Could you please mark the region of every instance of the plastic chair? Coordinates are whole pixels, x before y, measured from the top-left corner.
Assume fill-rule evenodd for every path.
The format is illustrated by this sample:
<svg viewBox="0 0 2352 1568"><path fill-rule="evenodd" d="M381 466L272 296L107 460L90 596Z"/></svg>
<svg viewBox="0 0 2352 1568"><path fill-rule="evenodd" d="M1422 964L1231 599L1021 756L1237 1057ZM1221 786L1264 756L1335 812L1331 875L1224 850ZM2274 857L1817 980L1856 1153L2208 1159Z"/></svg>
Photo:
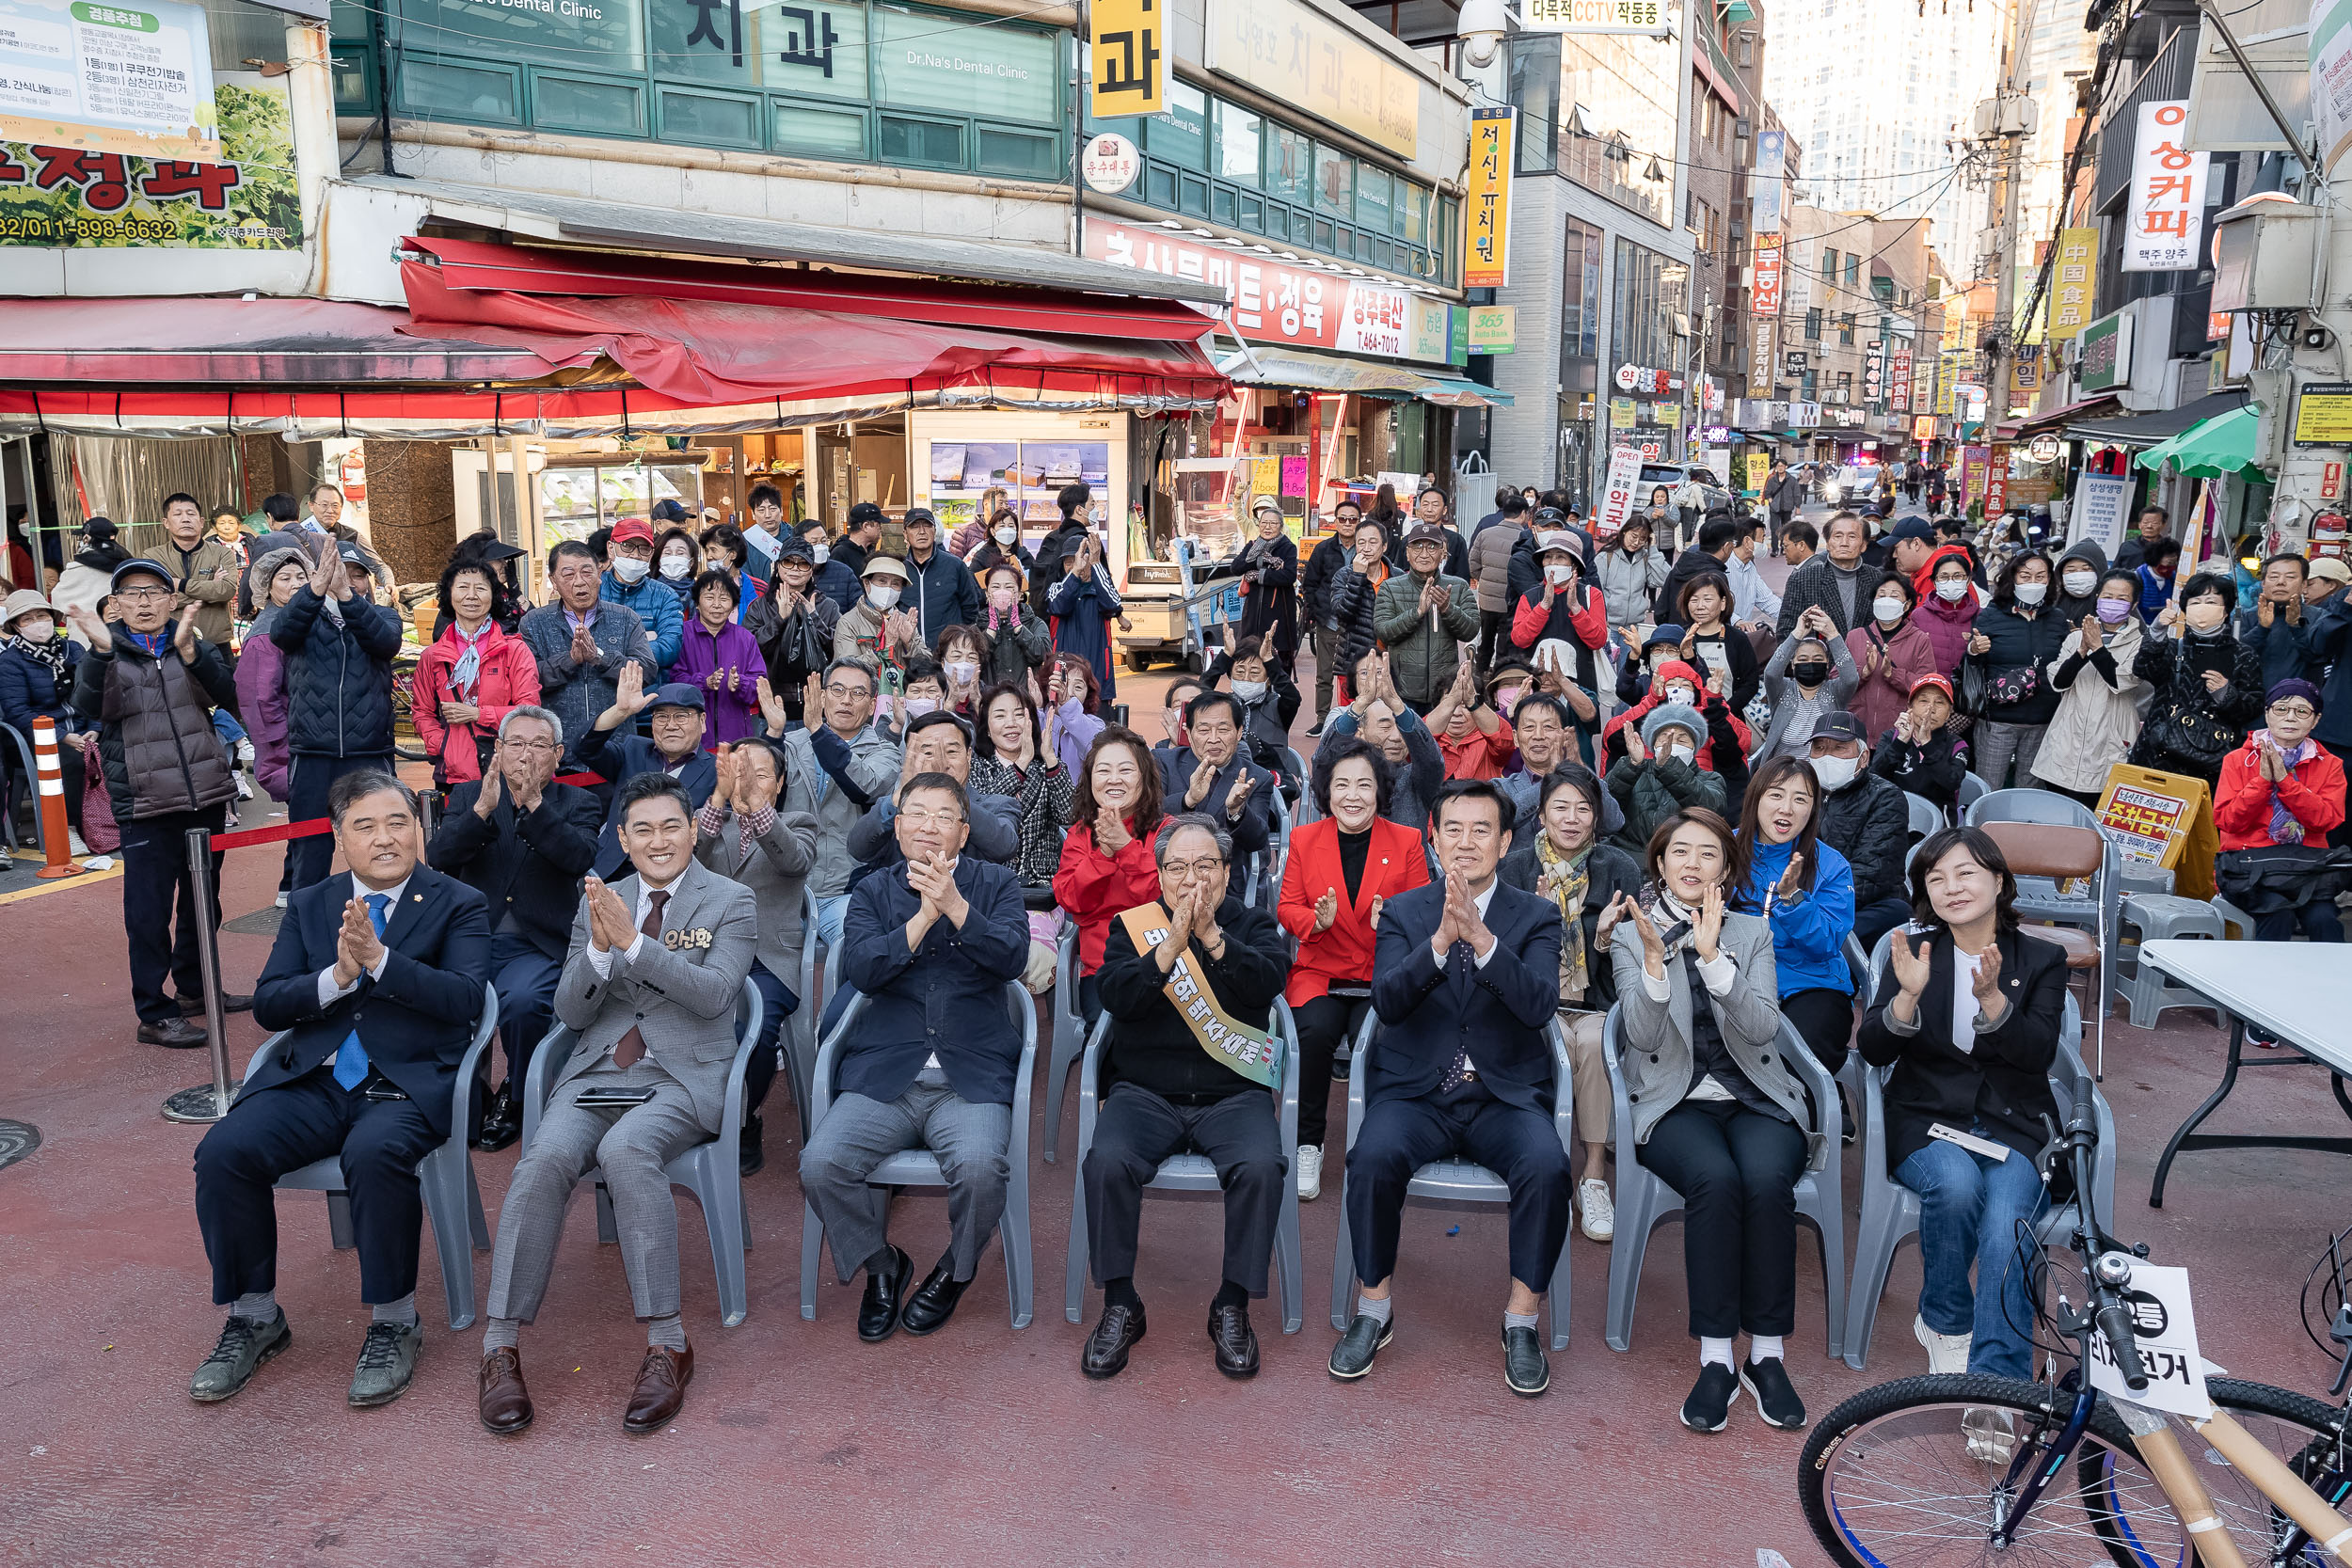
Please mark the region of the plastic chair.
<svg viewBox="0 0 2352 1568"><path fill-rule="evenodd" d="M468 1146L471 1096L480 1061L496 1030L499 1011L495 989L485 984L482 1014L454 1078L450 1138L422 1157L417 1167L422 1199L439 1259L452 1330L467 1329L475 1321L476 1306L471 1250L485 1250L492 1244ZM326 1197L332 1244L340 1250L355 1247L349 1197L340 1156L330 1156L279 1176L273 1186L279 1191L321 1191ZM241 1084L285 1037L283 1032L269 1036L249 1059Z"/></svg>
<svg viewBox="0 0 2352 1568"><path fill-rule="evenodd" d="M1905 796L1909 815L1908 832L1921 838L1939 831L1947 824L1942 809L1923 798L1906 791Z"/></svg>
<svg viewBox="0 0 2352 1568"><path fill-rule="evenodd" d="M2021 886L2015 908L2021 918L2052 922L2033 932L2065 950L2070 974L2089 972L2098 1018L2099 1072L2103 1077L2105 1022L2113 999L2111 936L2121 917L2115 873L2119 852L2114 843L2090 827L1989 816L1979 825L1995 840ZM2088 895L2078 896L2058 893L2058 885L2077 878L2090 879Z"/></svg>
<svg viewBox="0 0 2352 1568"><path fill-rule="evenodd" d="M688 1190L703 1211L712 1258L723 1326L739 1326L747 1317L748 1300L745 1256L753 1243L739 1172L739 1138L745 1109L744 1078L763 1019L765 1003L747 976L739 995L734 1026L738 1044L726 1081L721 1127L717 1135L685 1149L664 1165L671 1185ZM552 1030L532 1055L523 1099L524 1118L520 1148L527 1155L560 1071L577 1043L579 1033L565 1025ZM617 1234L610 1196L599 1169L592 1166L580 1179L594 1185L599 1243L617 1243Z"/></svg>
<svg viewBox="0 0 2352 1568"><path fill-rule="evenodd" d="M1605 1338L1619 1353L1629 1350L1635 1303L1650 1231L1685 1209L1681 1194L1638 1161L1632 1113L1618 1054L1619 1009L1612 1006L1605 1024L1603 1053L1611 1083L1615 1147L1619 1149L1614 1232L1612 1241ZM1811 1225L1820 1240L1824 1278L1827 1356L1839 1355L1847 1315L1840 1129L1837 1090L1831 1074L1812 1054L1793 1027L1783 1018L1777 1033L1777 1048L1796 1070L1814 1101L1815 1132L1823 1142L1794 1186L1797 1214Z"/></svg>
<svg viewBox="0 0 2352 1568"><path fill-rule="evenodd" d="M1299 781L1300 796L1294 816L1294 826L1303 826L1317 819L1321 815L1311 789L1311 770L1306 762L1295 749L1285 748L1294 775Z"/></svg>
<svg viewBox="0 0 2352 1568"><path fill-rule="evenodd" d="M21 789L28 799L36 800L38 771L35 757L27 736L14 726L0 721L0 729L10 742L13 755L0 755L0 774L6 777L6 800L0 801L0 840L12 849L20 846L14 819ZM33 824L35 847L40 847L39 816L36 808Z"/></svg>
<svg viewBox="0 0 2352 1568"><path fill-rule="evenodd" d="M1963 773L1956 797L1956 806L1965 823L1969 819L1967 815L1976 801L1990 793L1990 788L1979 776L1971 771Z"/></svg>
<svg viewBox="0 0 2352 1568"><path fill-rule="evenodd" d="M1415 1172L1406 1188L1406 1200L1504 1204L1510 1200L1508 1184L1495 1172L1470 1161L1455 1159L1425 1164ZM1354 1259L1345 1200L1346 1173L1343 1162L1338 1195L1339 1224L1334 1255L1331 1315L1334 1330L1346 1330L1354 1298ZM1555 1128L1571 1168L1579 1154L1574 1125L1572 1069L1564 1035L1555 1020L1546 1030L1555 1059ZM1356 1038L1348 1086L1347 1148L1356 1147L1366 1107L1364 1085L1377 1014L1369 1010ZM1569 1297L1572 1246L1564 1244L1548 1291L1548 1306L1550 1317L1549 1349L1560 1352L1569 1345Z"/></svg>
<svg viewBox="0 0 2352 1568"><path fill-rule="evenodd" d="M1033 1318L1033 1292L1028 1169L1031 1085L1038 1040L1034 998L1017 979L1007 983L1004 995L1021 1032L1023 1047L1015 1075L1010 1134L1007 1153L1010 1178L1000 1230L1008 1279L1012 1328L1026 1328ZM868 1175L869 1185L945 1188L947 1180L933 1152L918 1148L888 1156ZM846 1010L818 1053L812 1130L820 1125L834 1100L834 1081L844 1034L866 1003L863 995L851 990ZM825 1228L804 1198L801 1270L801 1316L812 1322L816 1315L818 1272Z"/></svg>
<svg viewBox="0 0 2352 1568"><path fill-rule="evenodd" d="M811 1126L810 1108L817 1049L818 1021L836 961L830 952L819 960L817 898L804 882L802 892L803 934L797 990L802 1003L778 1037L790 1080L803 1146Z"/></svg>
<svg viewBox="0 0 2352 1568"><path fill-rule="evenodd" d="M1883 1094L1891 1069L1866 1069L1861 1147L1862 1191L1850 1301L1847 1308L1844 1359L1853 1370L1864 1370L1873 1334L1875 1314L1897 1250L1918 1232L1922 1206L1916 1194L1895 1180L1887 1167L1887 1135ZM2111 1107L2090 1079L2079 1053L2081 1022L2074 997L2069 992L2051 1081L2067 1095L2085 1090L2092 1096L2098 1142L2093 1169L2094 1198L2099 1212L2111 1214L2117 1165L2116 1129ZM2072 1201L2052 1208L2036 1226L2042 1245L2068 1242L2077 1222L2077 1205ZM1874 974L1888 961L1883 937L1871 956Z"/></svg>
<svg viewBox="0 0 2352 1568"><path fill-rule="evenodd" d="M1273 1025L1285 1049L1284 1075L1279 1101L1279 1122L1286 1172L1273 1257L1285 1334L1298 1333L1303 1323L1303 1273L1296 1170L1299 1085L1299 1053L1294 1021L1286 1002L1276 1000ZM1065 1286L1065 1314L1070 1323L1082 1323L1083 1282L1088 1275L1087 1209L1083 1164L1092 1143L1099 1111L1099 1069L1112 1020L1106 1015L1096 1024L1083 1059L1080 1083L1079 1127ZM1162 1162L1146 1192L1221 1195L1222 1189L1214 1164L1205 1155L1183 1151Z"/></svg>
<svg viewBox="0 0 2352 1568"><path fill-rule="evenodd" d="M2227 1027L2228 1016L2204 995L2171 984L2160 971L2140 959L2141 945L2149 942L2185 938L2221 941L2225 936L2224 917L2211 903L2163 894L2128 894L2122 897L2115 957L2119 988L2127 1005L2129 1021L2137 1027L2153 1029L2163 1010L2185 1006L2213 1011L2217 1027ZM2136 942L2122 940L2125 929L2138 932Z"/></svg>
<svg viewBox="0 0 2352 1568"><path fill-rule="evenodd" d="M1066 922L1057 942L1057 978L1053 995L1053 1030L1046 1086L1045 1141L1042 1155L1046 1163L1056 1163L1061 1109L1070 1072L1085 1051L1085 1028L1079 1006L1079 933L1075 922Z"/></svg>

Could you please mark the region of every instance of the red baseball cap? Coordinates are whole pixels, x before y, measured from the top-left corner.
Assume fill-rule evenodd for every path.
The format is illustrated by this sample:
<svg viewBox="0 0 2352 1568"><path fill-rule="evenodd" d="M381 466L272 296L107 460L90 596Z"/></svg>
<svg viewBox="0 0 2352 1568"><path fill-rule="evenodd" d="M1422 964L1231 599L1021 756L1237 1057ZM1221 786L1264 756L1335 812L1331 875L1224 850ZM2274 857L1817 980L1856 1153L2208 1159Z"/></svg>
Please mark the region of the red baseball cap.
<svg viewBox="0 0 2352 1568"><path fill-rule="evenodd" d="M1931 673L1915 681L1909 689L1909 694L1915 696L1921 689L1932 688L1941 691L1948 701L1957 703L1952 682L1941 673Z"/></svg>
<svg viewBox="0 0 2352 1568"><path fill-rule="evenodd" d="M654 541L654 535L647 520L637 517L628 517L616 524L612 529L609 537L609 545L633 541L645 543L650 546Z"/></svg>

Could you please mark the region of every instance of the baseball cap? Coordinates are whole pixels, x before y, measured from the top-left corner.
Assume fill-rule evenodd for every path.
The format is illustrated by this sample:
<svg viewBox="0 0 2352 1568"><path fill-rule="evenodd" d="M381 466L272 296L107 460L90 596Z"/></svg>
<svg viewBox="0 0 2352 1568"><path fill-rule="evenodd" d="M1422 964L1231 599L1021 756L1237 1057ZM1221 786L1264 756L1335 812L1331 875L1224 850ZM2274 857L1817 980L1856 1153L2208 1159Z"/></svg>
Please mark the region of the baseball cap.
<svg viewBox="0 0 2352 1568"><path fill-rule="evenodd" d="M1929 519L1916 514L1909 514L1896 522L1887 535L1891 543L1910 539L1932 544L1936 537L1934 526Z"/></svg>
<svg viewBox="0 0 2352 1568"><path fill-rule="evenodd" d="M652 545L654 538L653 531L646 519L631 516L614 525L608 538L608 546L633 541Z"/></svg>
<svg viewBox="0 0 2352 1568"><path fill-rule="evenodd" d="M1280 515L1280 507L1279 501L1272 496L1260 496L1252 506L1252 515L1271 512Z"/></svg>
<svg viewBox="0 0 2352 1568"><path fill-rule="evenodd" d="M868 522L882 522L885 516L878 504L868 501L857 503L851 507L848 515L848 527L853 530Z"/></svg>
<svg viewBox="0 0 2352 1568"><path fill-rule="evenodd" d="M689 683L671 681L657 688L647 711L663 707L681 707L703 711L706 705L702 689Z"/></svg>
<svg viewBox="0 0 2352 1568"><path fill-rule="evenodd" d="M174 586L174 579L168 570L155 561L143 558L135 558L124 562L115 567L109 578L109 593L119 593L126 578L142 574L157 578L167 588Z"/></svg>
<svg viewBox="0 0 2352 1568"><path fill-rule="evenodd" d="M1867 743L1861 721L1850 712L1836 711L1816 718L1811 738Z"/></svg>
<svg viewBox="0 0 2352 1568"><path fill-rule="evenodd" d="M1655 626L1641 646L1644 654L1653 647L1663 645L1678 648L1686 632L1686 628L1678 624L1661 623Z"/></svg>
<svg viewBox="0 0 2352 1568"><path fill-rule="evenodd" d="M2352 566L2338 557L2320 557L2309 561L2308 576L2341 584L2352 584Z"/></svg>
<svg viewBox="0 0 2352 1568"><path fill-rule="evenodd" d="M1447 535L1440 527L1426 523L1419 523L1408 529L1404 541L1408 547L1412 545L1426 542L1443 547L1447 541Z"/></svg>
<svg viewBox="0 0 2352 1568"><path fill-rule="evenodd" d="M912 529L918 526L937 527L937 519L934 514L927 508L914 506L904 513L901 523L902 529Z"/></svg>
<svg viewBox="0 0 2352 1568"><path fill-rule="evenodd" d="M1923 689L1932 688L1941 691L1948 701L1957 702L1952 682L1940 673L1930 673L1912 683L1908 693L1915 696Z"/></svg>
<svg viewBox="0 0 2352 1568"><path fill-rule="evenodd" d="M101 515L88 518L84 525L83 531L91 542L103 542L114 540L118 532L118 527L110 518Z"/></svg>
<svg viewBox="0 0 2352 1568"><path fill-rule="evenodd" d="M666 498L653 504L650 515L653 519L668 523L684 523L690 520L690 515L682 503L674 499Z"/></svg>

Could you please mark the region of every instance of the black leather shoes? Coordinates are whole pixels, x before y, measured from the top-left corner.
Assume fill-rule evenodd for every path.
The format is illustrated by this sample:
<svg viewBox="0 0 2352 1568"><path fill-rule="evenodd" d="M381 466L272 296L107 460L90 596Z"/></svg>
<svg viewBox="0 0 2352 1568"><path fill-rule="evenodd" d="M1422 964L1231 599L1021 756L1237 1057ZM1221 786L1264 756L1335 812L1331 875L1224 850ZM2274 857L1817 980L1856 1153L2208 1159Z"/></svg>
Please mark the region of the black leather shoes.
<svg viewBox="0 0 2352 1568"><path fill-rule="evenodd" d="M866 1342L879 1342L890 1337L898 1327L913 1273L911 1259L895 1246L889 1248L890 1259L887 1275L869 1270L857 1324L858 1336Z"/></svg>
<svg viewBox="0 0 2352 1568"><path fill-rule="evenodd" d="M197 1049L208 1046L210 1037L206 1026L182 1018L174 1018L158 1024L139 1023L136 1033L137 1041L174 1049Z"/></svg>
<svg viewBox="0 0 2352 1568"><path fill-rule="evenodd" d="M902 1313L902 1326L908 1334L918 1337L931 1334L946 1325L971 1282L953 1280L948 1264L943 1262L930 1274L908 1300Z"/></svg>
<svg viewBox="0 0 2352 1568"><path fill-rule="evenodd" d="M1359 1379L1370 1371L1377 1353L1394 1337L1393 1318L1384 1322L1359 1313L1354 1317L1331 1354L1327 1370L1333 1378L1344 1381Z"/></svg>
<svg viewBox="0 0 2352 1568"><path fill-rule="evenodd" d="M1082 1351L1081 1370L1087 1377L1099 1380L1115 1376L1125 1369L1132 1347L1145 1336L1146 1321L1142 1306L1108 1305Z"/></svg>
<svg viewBox="0 0 2352 1568"><path fill-rule="evenodd" d="M765 1163L762 1122L756 1112L744 1117L739 1136L739 1175L747 1179L762 1170Z"/></svg>
<svg viewBox="0 0 2352 1568"><path fill-rule="evenodd" d="M1539 1329L1506 1325L1502 1332L1506 1383L1512 1392L1522 1397L1534 1398L1545 1392L1549 1385L1549 1367Z"/></svg>
<svg viewBox="0 0 2352 1568"><path fill-rule="evenodd" d="M223 993L223 1012L231 1013L250 1010L253 1000L251 994ZM177 1001L178 1011L184 1017L201 1017L205 1011L205 1004L201 998L182 996Z"/></svg>
<svg viewBox="0 0 2352 1568"><path fill-rule="evenodd" d="M519 1136L520 1114L508 1086L499 1089L490 1099L485 1109L480 1128L471 1140L471 1147L480 1151L498 1151L513 1145Z"/></svg>
<svg viewBox="0 0 2352 1568"><path fill-rule="evenodd" d="M1260 1368L1260 1349L1258 1339L1249 1322L1246 1305L1212 1307L1208 1321L1208 1332L1214 1350L1216 1369L1225 1375L1238 1380L1255 1377Z"/></svg>

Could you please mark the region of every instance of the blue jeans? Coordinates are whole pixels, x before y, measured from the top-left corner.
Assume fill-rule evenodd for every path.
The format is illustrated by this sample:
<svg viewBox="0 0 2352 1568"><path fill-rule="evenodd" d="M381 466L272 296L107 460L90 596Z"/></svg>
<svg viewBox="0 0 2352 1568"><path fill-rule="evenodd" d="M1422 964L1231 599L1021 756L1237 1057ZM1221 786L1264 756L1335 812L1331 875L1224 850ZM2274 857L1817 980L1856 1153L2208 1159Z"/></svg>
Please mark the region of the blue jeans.
<svg viewBox="0 0 2352 1568"><path fill-rule="evenodd" d="M1993 1161L1941 1140L1932 1140L1901 1163L1894 1177L1919 1196L1922 1208L1920 1242L1924 1275L1918 1315L1938 1334L1973 1334L1967 1370L2021 1379L2031 1377L2030 1336L2039 1291L2040 1247L2029 1241L2031 1269L2019 1267L2019 1224L2038 1219L2047 1207L2046 1194L2032 1160L2013 1151L2006 1160ZM1979 1265L1978 1286L1972 1292L1969 1275L1972 1260ZM1988 1138L1992 1133L1980 1123L1970 1130Z"/></svg>
<svg viewBox="0 0 2352 1568"><path fill-rule="evenodd" d="M839 946L843 921L850 894L845 892L830 897L819 897L817 901L818 942L829 949Z"/></svg>
<svg viewBox="0 0 2352 1568"><path fill-rule="evenodd" d="M247 733L235 715L225 708L215 708L212 719L212 724L223 745L233 752L236 744L248 738Z"/></svg>

